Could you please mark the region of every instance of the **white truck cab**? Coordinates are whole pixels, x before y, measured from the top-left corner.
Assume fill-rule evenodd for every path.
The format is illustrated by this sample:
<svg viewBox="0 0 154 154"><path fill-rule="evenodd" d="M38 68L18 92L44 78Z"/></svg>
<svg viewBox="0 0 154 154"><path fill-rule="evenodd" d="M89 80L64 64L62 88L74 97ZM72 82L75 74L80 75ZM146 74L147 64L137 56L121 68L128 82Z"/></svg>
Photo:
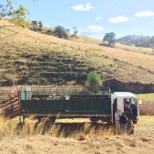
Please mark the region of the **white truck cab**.
<svg viewBox="0 0 154 154"><path fill-rule="evenodd" d="M114 118L114 114L116 110L117 109L121 111L120 114L123 112L125 112L125 107L124 100L130 101L132 105L132 107L133 105L135 109L133 110L135 110L132 117L133 117L133 120L137 121L139 118L139 108L138 101L135 95L129 92L115 92L111 94L111 103L112 119L113 122Z"/></svg>

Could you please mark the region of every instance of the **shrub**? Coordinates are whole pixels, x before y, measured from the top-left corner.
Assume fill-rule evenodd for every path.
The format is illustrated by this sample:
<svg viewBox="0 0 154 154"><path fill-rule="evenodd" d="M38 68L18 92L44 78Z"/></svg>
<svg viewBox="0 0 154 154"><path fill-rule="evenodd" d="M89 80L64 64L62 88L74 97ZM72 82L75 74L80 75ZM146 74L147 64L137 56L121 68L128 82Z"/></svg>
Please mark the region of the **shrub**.
<svg viewBox="0 0 154 154"><path fill-rule="evenodd" d="M93 92L98 92L100 90L100 86L104 85L103 84L103 81L100 74L99 74L94 71L92 73L91 71L88 75L87 79L85 83L85 87L89 90Z"/></svg>

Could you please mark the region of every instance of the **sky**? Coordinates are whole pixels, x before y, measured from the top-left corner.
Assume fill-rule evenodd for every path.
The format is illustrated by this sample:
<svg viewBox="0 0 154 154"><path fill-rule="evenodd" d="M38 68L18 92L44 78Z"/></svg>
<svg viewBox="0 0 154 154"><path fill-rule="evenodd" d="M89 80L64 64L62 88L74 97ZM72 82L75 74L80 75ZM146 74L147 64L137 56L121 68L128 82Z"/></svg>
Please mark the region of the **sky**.
<svg viewBox="0 0 154 154"><path fill-rule="evenodd" d="M20 4L24 6L30 11L30 15L26 17L33 21L33 20L42 21L44 26L53 27L53 28L59 25L73 32L73 27L76 27L79 32L77 33L90 37L96 38L102 40L105 34L110 32L114 32L116 34L116 38L122 37L130 34L150 36L154 36L154 0L12 0L12 5L13 3L14 8L18 8ZM0 4L5 4L7 0L0 0Z"/></svg>

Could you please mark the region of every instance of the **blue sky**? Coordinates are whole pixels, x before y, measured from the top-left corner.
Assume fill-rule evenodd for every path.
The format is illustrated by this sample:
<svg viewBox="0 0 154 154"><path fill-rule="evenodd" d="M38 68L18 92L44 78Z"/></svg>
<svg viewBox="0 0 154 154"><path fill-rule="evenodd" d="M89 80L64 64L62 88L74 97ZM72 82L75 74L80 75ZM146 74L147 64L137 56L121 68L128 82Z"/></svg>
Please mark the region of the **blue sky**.
<svg viewBox="0 0 154 154"><path fill-rule="evenodd" d="M54 0L21 0L23 1L17 0L11 0L15 8L18 8L21 3L24 6L30 11L30 15L28 17L31 21L33 20L42 21L44 26L55 27L58 25L60 25L71 31L73 31L72 27L76 27L80 34L87 35L87 36L97 38L102 40L106 32L114 32L118 38L126 35L133 34L140 35L140 34L144 35L153 36L154 34L154 0ZM5 4L7 0L0 0L0 4Z"/></svg>

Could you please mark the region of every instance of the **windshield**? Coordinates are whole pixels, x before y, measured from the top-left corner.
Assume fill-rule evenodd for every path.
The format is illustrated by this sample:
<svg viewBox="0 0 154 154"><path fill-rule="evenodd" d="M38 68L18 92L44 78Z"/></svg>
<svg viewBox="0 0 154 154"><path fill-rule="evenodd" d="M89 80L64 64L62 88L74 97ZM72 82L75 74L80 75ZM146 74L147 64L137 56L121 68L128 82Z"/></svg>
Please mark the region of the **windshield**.
<svg viewBox="0 0 154 154"><path fill-rule="evenodd" d="M124 100L127 102L131 102L131 104L137 104L137 98L131 97L133 98L125 98Z"/></svg>

